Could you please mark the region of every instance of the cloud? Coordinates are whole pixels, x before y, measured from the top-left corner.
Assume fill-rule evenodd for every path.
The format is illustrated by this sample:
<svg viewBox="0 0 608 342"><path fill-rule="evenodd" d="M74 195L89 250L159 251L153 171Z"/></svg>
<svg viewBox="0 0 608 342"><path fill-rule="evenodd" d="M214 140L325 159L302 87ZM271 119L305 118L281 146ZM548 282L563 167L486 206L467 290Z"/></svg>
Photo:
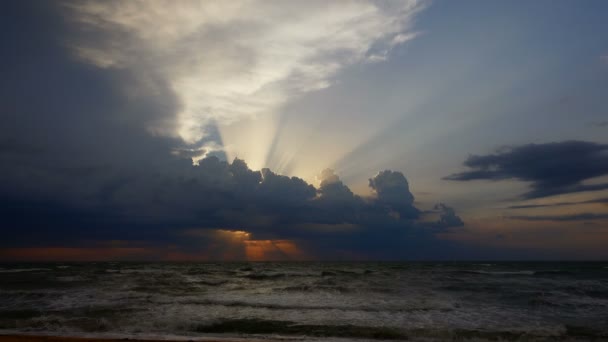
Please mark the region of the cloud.
<svg viewBox="0 0 608 342"><path fill-rule="evenodd" d="M406 179L402 173L388 170L380 172L374 177L369 180L369 186L374 190L377 195L377 199L378 203L383 204L397 212L402 218L417 218L420 212L413 206L414 198L409 189L409 185Z"/></svg>
<svg viewBox="0 0 608 342"><path fill-rule="evenodd" d="M440 215L439 219L436 224L440 227L460 227L465 225L461 218L457 216L454 209L442 203L440 203L436 205L435 204L434 209L439 211Z"/></svg>
<svg viewBox="0 0 608 342"><path fill-rule="evenodd" d="M336 205L357 205L358 198L354 194L340 179L332 169L324 169L316 178L321 182L318 191L320 196L320 200L328 204L332 203Z"/></svg>
<svg viewBox="0 0 608 342"><path fill-rule="evenodd" d="M343 1L336 3L309 1L302 2L246 1L231 2L171 1L156 0L152 1L70 1L65 4L67 16L82 29L69 42L76 56L100 68L131 70L143 84L149 84L157 78L166 83L178 97L181 104L176 127L167 127L163 124L149 127L152 131L170 135L176 135L193 144L205 136L205 126L212 121L222 124L275 111L277 107L301 94L328 87L333 76L344 67L357 63L374 60L374 56L385 54L393 47L415 38L416 34L410 31L414 16L426 6L427 1L407 0L384 3L369 1Z"/></svg>
<svg viewBox="0 0 608 342"><path fill-rule="evenodd" d="M443 179L458 181L485 180L499 180L514 179L531 183L531 191L522 195L525 199L537 198L568 193L603 190L608 188L608 183L592 184L583 184L584 181L597 177L608 175L608 145L599 143L580 141L566 141L562 142L539 144L530 144L502 149L493 154L485 155L472 155L463 164L472 170L453 174Z"/></svg>
<svg viewBox="0 0 608 342"><path fill-rule="evenodd" d="M450 207L443 203L439 203L434 205L432 209L420 212L421 216L420 224L439 232L445 232L447 228L458 227L462 227L465 225L463 220L457 215L454 209Z"/></svg>
<svg viewBox="0 0 608 342"><path fill-rule="evenodd" d="M314 198L317 190L311 185L308 184L303 180L297 177L289 177L275 174L270 169L266 168L261 170L262 180L258 189L259 192L262 197L274 203L292 203L296 204L303 203Z"/></svg>
<svg viewBox="0 0 608 342"><path fill-rule="evenodd" d="M608 204L608 198L599 198L585 201L571 202L563 202L543 204L538 204L516 205L507 207L507 209L525 209L536 208L551 207L566 206L570 206L584 204Z"/></svg>
<svg viewBox="0 0 608 342"><path fill-rule="evenodd" d="M592 122L592 125L598 127L608 127L608 121L595 121L597 122Z"/></svg>
<svg viewBox="0 0 608 342"><path fill-rule="evenodd" d="M44 148L40 146L36 146L32 145L12 139L5 139L0 141L0 154L18 155L25 156L34 157L43 153L44 152Z"/></svg>
<svg viewBox="0 0 608 342"><path fill-rule="evenodd" d="M207 154L207 150L203 148L179 148L172 151L173 154L178 156L181 158L196 159Z"/></svg>
<svg viewBox="0 0 608 342"><path fill-rule="evenodd" d="M320 187L326 186L334 183L338 183L341 182L338 175L336 175L334 170L329 168L323 170L318 174L316 178L319 183L320 183Z"/></svg>
<svg viewBox="0 0 608 342"><path fill-rule="evenodd" d="M68 204L58 191L55 200L34 205L26 200L20 203L8 197L2 208L4 222L20 231L3 243L11 245L35 233L45 241L91 239L129 240L130 234L140 240L142 234L153 241L152 245L160 251L159 242L178 244L185 248L185 252L204 246L211 256L221 255L218 246L217 232L243 231L250 246L262 246L264 241L297 241L317 253L331 255L331 249L325 250L316 239L339 239L346 251L375 253L379 256L400 255L397 241L423 239L430 243L437 228L462 226L462 222L451 207L441 204L435 207L441 218L432 226L416 220L420 211L413 206L413 196L409 192L406 178L399 172L387 170L380 173L369 182L377 193L377 197L365 198L354 195L333 171L327 170L321 174L325 177L318 189L299 178L279 175L268 169L257 171L251 170L244 161L237 159L230 163L211 156L200 160L198 165L177 162L116 183L109 189L97 192L98 196L87 210ZM220 249L242 257L243 250L232 250L227 242ZM371 246L366 246L366 241L377 241ZM390 242L391 247L381 245Z"/></svg>
<svg viewBox="0 0 608 342"><path fill-rule="evenodd" d="M577 213L579 214L565 215L550 215L528 216L508 216L507 218L515 220L534 221L557 221L561 222L584 221L588 221L597 220L608 219L608 214L600 213Z"/></svg>
<svg viewBox="0 0 608 342"><path fill-rule="evenodd" d="M266 107L264 94L272 94L275 84L257 82L263 89L251 94L237 91L235 79L226 78L230 86L224 88L221 56L225 56L226 70L235 71L232 54L254 49L254 54L243 54L243 74L236 73L238 82L247 77L250 64L253 78L271 62L259 60L260 52L256 34L278 35L288 54L294 47L280 37L294 36L296 47L304 44L296 29L299 22L315 50L329 44L328 50L296 63L298 71L289 72L289 96L306 91L317 82L328 80L333 73L305 68L334 63L340 68L376 52L377 43L390 40L408 25L402 20L419 8L394 3L377 5L362 2L322 5L335 13L344 6L344 17L328 18L299 3L291 4L295 19L265 2L248 12L224 10L223 6L244 6L249 3L220 4L218 8L209 7L208 21L200 24L199 12L191 10L189 1L161 8L155 3L145 3L159 11L153 21L147 11L122 11L136 3L112 2L85 2L68 5L74 13L90 13L73 19L87 21L87 29L70 36L69 49L57 37L74 29L52 3L16 4L8 7L7 20L2 22L14 44L11 55L20 60L0 64L0 100L6 110L0 111L0 216L1 250L15 256L49 252L57 257L94 259L94 253L84 253L87 248L119 258L201 259L246 256L246 248L233 248L239 232L245 232L252 255L267 248L274 257L288 250L309 252L318 257L397 258L449 255L456 247L435 237L437 231L420 221L406 177L398 171L383 171L371 180L376 195L370 198L355 195L331 169L322 172L318 188L297 177L287 177L268 169L254 170L242 159L225 160L218 150L222 138L213 123L229 114L213 115L204 131L205 138L195 144L187 144L176 134L185 108L205 102L190 103L189 93L178 93L180 75L187 79L188 55L193 58L192 76L201 77L198 67L209 68L209 81L219 87L197 93L210 96L226 90L224 101L243 95L243 104L259 96L261 107ZM327 20L337 35L309 36L309 20ZM72 53L79 47L88 59L75 61ZM208 37L209 50L199 51L201 37ZM126 241L116 250L104 241ZM269 17L255 16L256 10L271 11ZM286 84L284 72L275 86ZM190 13L196 29L187 27ZM172 17L185 23L164 23ZM219 110L222 102L208 101ZM102 58L92 67L92 58ZM241 20L243 13L253 19ZM353 39L352 46L341 41ZM174 17L165 11L177 11Z"/></svg>

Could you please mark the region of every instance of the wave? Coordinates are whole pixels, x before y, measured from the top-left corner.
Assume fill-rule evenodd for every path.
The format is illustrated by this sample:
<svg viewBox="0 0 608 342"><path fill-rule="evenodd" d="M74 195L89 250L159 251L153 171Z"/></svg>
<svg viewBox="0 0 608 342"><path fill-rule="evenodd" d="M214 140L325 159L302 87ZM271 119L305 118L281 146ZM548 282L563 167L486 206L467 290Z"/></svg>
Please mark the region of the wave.
<svg viewBox="0 0 608 342"><path fill-rule="evenodd" d="M331 292L346 293L353 292L353 289L343 286L326 286L304 285L293 285L295 286L290 286L279 288L273 289L280 292L286 291L284 292L313 292L322 291Z"/></svg>
<svg viewBox="0 0 608 342"><path fill-rule="evenodd" d="M111 273L130 274L169 274L173 272L171 272L166 270L158 269L105 269L106 274L107 273Z"/></svg>
<svg viewBox="0 0 608 342"><path fill-rule="evenodd" d="M278 320L248 319L228 319L208 324L202 324L191 327L192 331L199 333L225 334L229 333L263 335L276 335L319 337L328 337L387 340L425 340L458 341L465 340L488 341L519 341L523 340L536 341L545 341L576 339L591 339L604 338L608 336L603 332L586 327L567 326L561 331L500 330L428 328L421 328L407 329L384 326L367 326L346 324L342 325L301 324L295 322Z"/></svg>
<svg viewBox="0 0 608 342"><path fill-rule="evenodd" d="M538 271L537 270L536 275L548 275L565 274L573 274L574 272L566 270L561 270L557 269L555 270L546 270Z"/></svg>
<svg viewBox="0 0 608 342"><path fill-rule="evenodd" d="M490 275L524 275L528 276L535 275L560 275L558 274L564 275L573 274L573 272L568 270L555 269L553 270L529 270L507 271L498 271L476 270L469 270L457 271L460 272L477 274Z"/></svg>
<svg viewBox="0 0 608 342"><path fill-rule="evenodd" d="M279 272L275 273L250 273L242 275L241 277L246 278L253 280L274 280L284 278L307 277L311 276L309 275L311 274L297 273L284 273Z"/></svg>
<svg viewBox="0 0 608 342"><path fill-rule="evenodd" d="M229 280L216 280L194 279L190 279L185 283L188 283L196 285L201 285L212 286L214 287L223 285L229 283Z"/></svg>
<svg viewBox="0 0 608 342"><path fill-rule="evenodd" d="M525 270L519 271L493 271L473 270L466 270L462 271L458 271L460 272L477 274L490 275L534 275L538 273L538 271Z"/></svg>
<svg viewBox="0 0 608 342"><path fill-rule="evenodd" d="M386 332L373 327L385 327L412 340L518 340L550 341L555 340L594 340L586 337L567 338L563 336L604 336L608 342L608 327L604 318L608 302L608 264L526 263L497 263L491 267L472 263L445 264L441 267L425 264L384 265L356 264L341 265L337 264L255 263L249 264L135 264L131 263L67 264L5 264L0 271L21 273L0 273L0 329L39 332L56 329L57 333L80 332L147 333L189 335L194 339L201 337L205 329L234 330L248 335L253 330L244 326L258 324L276 328L268 338L274 338L273 334L306 335L302 340L313 340L314 336L359 337L381 336ZM566 324L588 325L600 332L578 327L566 328ZM67 270L59 269L59 265L73 265Z"/></svg>
<svg viewBox="0 0 608 342"><path fill-rule="evenodd" d="M253 280L272 280L287 277L287 275L283 273L276 273L272 274L248 274L243 277Z"/></svg>
<svg viewBox="0 0 608 342"><path fill-rule="evenodd" d="M193 327L193 331L201 333L233 333L256 334L268 334L291 335L323 337L364 338L372 339L395 340L405 340L409 337L396 328L368 326L346 325L321 325L299 324L289 321L250 319L233 319L231 320L225 320L207 325L198 325Z"/></svg>
<svg viewBox="0 0 608 342"><path fill-rule="evenodd" d="M295 305L254 302L241 301L237 300L231 301L204 299L188 299L176 302L174 301L169 302L163 301L155 301L156 304L169 304L190 305L213 306L233 307L252 308L258 308L276 310L329 310L350 311L373 312L389 312L394 313L417 312L438 311L445 312L452 311L452 308L444 307L417 306L411 307L403 307L399 306L389 307L362 306L320 305Z"/></svg>
<svg viewBox="0 0 608 342"><path fill-rule="evenodd" d="M370 270L366 270L359 272L343 270L334 270L328 271L326 270L319 273L305 273L296 272L256 273L247 273L240 276L246 278L253 280L273 280L283 278L306 277L318 277L347 276L355 276L368 275L374 272Z"/></svg>
<svg viewBox="0 0 608 342"><path fill-rule="evenodd" d="M51 271L51 269L47 268L28 268L24 269L2 269L1 268L0 273L13 273L30 272L34 272Z"/></svg>
<svg viewBox="0 0 608 342"><path fill-rule="evenodd" d="M59 329L57 325L61 321L51 320L53 324L41 324L35 329L25 332L21 329L12 329L0 328L0 334L7 335L46 336L65 336L88 339L95 338L118 340L145 340L190 341L194 340L211 341L245 341L248 335L258 341L347 341L351 339L362 341L370 340L417 341L542 341L605 341L608 336L604 332L581 326L566 326L560 329L546 331L520 330L491 330L475 329L421 328L408 329L380 326L352 325L333 325L299 324L291 321L252 319L227 319L205 324L193 324L174 331L157 331L146 333L124 329L114 330L111 322L99 321L94 322L82 321L78 323L87 323L86 329L80 329L73 326Z"/></svg>
<svg viewBox="0 0 608 342"><path fill-rule="evenodd" d="M61 276L54 278L58 281L63 282L82 282L87 281L87 279L81 276L75 275L73 276Z"/></svg>

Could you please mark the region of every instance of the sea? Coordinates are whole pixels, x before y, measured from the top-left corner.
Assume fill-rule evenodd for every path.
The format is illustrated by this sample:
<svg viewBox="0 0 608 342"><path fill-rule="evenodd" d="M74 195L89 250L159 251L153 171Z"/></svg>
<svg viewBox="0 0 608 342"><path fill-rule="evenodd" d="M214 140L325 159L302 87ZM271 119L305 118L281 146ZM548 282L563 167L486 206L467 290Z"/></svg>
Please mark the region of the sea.
<svg viewBox="0 0 608 342"><path fill-rule="evenodd" d="M203 339L232 339L341 341L346 340L369 341L387 340L432 341L608 341L608 262L276 262L242 263L154 263L104 262L91 263L0 264L0 334L21 334L127 338L150 338L180 340Z"/></svg>

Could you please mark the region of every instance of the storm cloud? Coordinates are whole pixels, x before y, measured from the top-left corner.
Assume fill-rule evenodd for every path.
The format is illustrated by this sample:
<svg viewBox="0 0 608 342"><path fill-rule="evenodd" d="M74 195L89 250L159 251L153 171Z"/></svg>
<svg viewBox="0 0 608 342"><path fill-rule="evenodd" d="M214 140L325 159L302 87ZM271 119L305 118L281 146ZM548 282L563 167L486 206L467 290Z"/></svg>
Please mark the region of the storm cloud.
<svg viewBox="0 0 608 342"><path fill-rule="evenodd" d="M512 179L529 182L532 189L521 196L527 199L544 197L561 194L608 189L608 183L587 184L583 182L593 178L608 175L608 145L599 143L580 141L565 141L561 142L538 144L529 144L520 146L504 148L493 154L485 155L471 155L463 164L471 170L449 175L443 179L457 181L490 180L494 181Z"/></svg>
<svg viewBox="0 0 608 342"><path fill-rule="evenodd" d="M0 33L4 41L16 42L1 51L0 77L0 206L2 239L0 248L99 248L115 244L153 250L170 248L172 253L187 253L230 245L232 235L251 238L250 244L264 245L266 240L278 244L293 241L320 257L396 258L438 255L433 246L450 244L435 237L436 229L419 220L421 210L416 208L405 174L394 170L385 170L370 179L371 197L358 196L331 170L322 171L318 188L297 177L281 175L267 168L254 170L242 159L225 160L221 138L211 119L203 120L205 127L187 127L196 138L213 137L210 141L199 140L194 144L175 133L184 128L184 106L192 94L176 92L175 79L165 77L170 63L144 74L135 61L115 53L134 38L133 31L118 40L118 50L92 50L79 40L68 42L60 38L73 37L73 23L65 20L65 9L50 3L19 2L5 5L6 20L0 22ZM384 18L392 15L390 10L354 4L352 13L366 12L371 35L361 42L358 34L353 34L353 40L337 47L353 50L361 61L371 57L370 45L377 39L389 45L399 32L408 27L408 19L419 7L405 4L400 13L405 21L396 20L391 28L384 25ZM86 11L102 10L89 24L108 25L121 16L105 12L105 3L87 3ZM335 72L312 69L297 86L307 89L324 82ZM451 209L446 211L441 227L460 226L461 222ZM351 60L336 57L337 51L328 51L341 62L335 68L350 64ZM92 38L108 43L96 30L91 30ZM202 91L210 97L219 88ZM327 59L300 65L316 66ZM78 58L74 57L74 47L80 47ZM164 59L156 55L149 55L156 62ZM223 104L211 101L211 106L220 108ZM223 258L220 250L210 257ZM372 29L379 25L384 28L380 33ZM408 37L400 37L395 44L402 43ZM253 100L253 95L245 98L245 104Z"/></svg>
<svg viewBox="0 0 608 342"><path fill-rule="evenodd" d="M364 244L370 239L378 241L375 250L371 244L364 247L377 254L381 249L390 256L399 251L397 240L406 243L405 238L433 241L431 228L445 228L462 226L462 222L452 209L444 205L437 207L441 214L440 221L431 225L416 220L420 211L410 203L413 198L404 186L405 178L399 171L383 171L373 179L383 181L375 183L376 197L365 198L355 195L337 178L332 177L332 182L324 181L318 189L299 178L279 175L268 169L257 171L249 169L244 161L238 159L230 163L213 156L201 160L198 165L193 165L189 159L131 177L119 178L109 187L100 182L92 199L90 191L84 199L90 203L85 207L74 205L70 198L65 198L60 195L39 204L27 199L20 202L6 196L2 211L5 222L9 224L14 237L3 242L9 244L22 243L31 235L45 236L46 241L96 239L114 240L149 239L153 242L168 241L184 243L182 231L224 230L245 231L260 239L297 239L319 253L330 253L319 249L314 243L316 238L335 239L359 252L363 251L357 240ZM95 177L80 174L79 178L88 179L94 187ZM387 175L398 182L384 182Z"/></svg>

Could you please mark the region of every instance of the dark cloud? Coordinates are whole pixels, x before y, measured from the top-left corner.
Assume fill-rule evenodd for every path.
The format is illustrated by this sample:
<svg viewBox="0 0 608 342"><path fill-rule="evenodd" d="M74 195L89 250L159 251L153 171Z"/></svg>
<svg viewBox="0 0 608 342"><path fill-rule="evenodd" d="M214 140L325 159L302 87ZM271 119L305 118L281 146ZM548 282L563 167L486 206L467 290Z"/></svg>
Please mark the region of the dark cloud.
<svg viewBox="0 0 608 342"><path fill-rule="evenodd" d="M531 144L515 147L506 148L489 155L472 155L463 164L472 170L454 174L443 178L449 180L461 181L482 180L497 180L514 179L531 183L531 191L523 194L524 198L538 198L561 194L588 191L595 191L608 189L608 183L586 185L581 182L593 178L608 175L608 145L591 142L577 141L565 141L555 143Z"/></svg>
<svg viewBox="0 0 608 342"><path fill-rule="evenodd" d="M181 148L173 150L173 154L182 158L196 159L203 156L207 153L207 150L203 148Z"/></svg>
<svg viewBox="0 0 608 342"><path fill-rule="evenodd" d="M427 227L433 229L437 231L445 231L446 228L455 227L460 227L464 226L464 222L456 213L454 209L448 206L443 203L439 203L434 205L432 209L423 211L420 213L423 220L421 223Z"/></svg>
<svg viewBox="0 0 608 342"><path fill-rule="evenodd" d="M464 223L461 218L457 216L454 209L442 203L438 203L440 204L435 205L434 209L440 211L440 216L437 224L442 227L457 227L464 226Z"/></svg>
<svg viewBox="0 0 608 342"><path fill-rule="evenodd" d="M308 184L302 179L295 177L289 177L280 175L273 173L268 167L261 170L262 180L258 191L265 200L275 203L302 204L311 199L316 195L316 190L313 186Z"/></svg>
<svg viewBox="0 0 608 342"><path fill-rule="evenodd" d="M409 185L406 179L402 173L388 170L379 172L375 177L369 179L369 186L377 193L377 200L379 204L383 204L396 212L403 218L417 218L420 214L419 210L413 207L414 198L409 189Z"/></svg>
<svg viewBox="0 0 608 342"><path fill-rule="evenodd" d="M243 160L226 161L220 151L222 142L216 127L207 126L208 140L192 145L166 134L158 134L159 127L171 130L181 109L172 88L151 70L145 80L125 69L99 69L77 62L65 47L66 23L51 3L13 2L4 7L4 20L0 21L1 39L15 44L5 44L0 52L0 166L0 232L3 237L0 248L31 246L96 246L95 241L124 241L166 246L175 244L189 250L210 248L209 234L198 234L196 239L183 232L226 230L246 230L259 239L294 239L320 256L330 258L339 254L378 258L432 257L437 255L433 247L440 245L446 254L455 247L434 237L437 231L419 221L420 210L416 208L405 175L396 171L382 171L369 181L376 197L366 198L355 195L332 170L323 171L319 189L299 178L280 175L268 169L251 170ZM452 209L445 206L440 226L461 225ZM197 164L191 162L205 155Z"/></svg>
<svg viewBox="0 0 608 342"><path fill-rule="evenodd" d="M507 209L522 209L537 208L550 207L567 206L571 206L585 204L608 204L608 198L599 198L585 201L571 202L563 202L544 204L539 204L517 205L507 207Z"/></svg>
<svg viewBox="0 0 608 342"><path fill-rule="evenodd" d="M188 160L178 160L162 168L120 179L99 189L86 207L71 204L57 191L55 198L38 204L31 198L20 202L10 196L3 204L4 221L14 237L3 243L12 246L26 243L32 235L42 237L42 241L101 239L140 240L142 236L157 242L177 242L187 247L192 241L184 241L181 232L192 228L242 230L250 232L257 238L278 238L297 239L320 254L330 254L331 249L322 251L324 243L316 244L316 238L341 244L341 248L366 255L393 256L408 254L401 247L412 242L407 240L426 241L427 245L437 241L433 235L437 228L461 226L462 222L450 207L441 204L436 207L441 219L432 225L417 221L409 216L394 215L405 210L404 203L409 203L409 196L401 202L384 198L362 198L354 194L337 177L331 177L332 182L324 181L318 189L298 178L278 175L267 169L256 171L249 169L244 161L237 159L230 163L211 156L194 165ZM400 181L382 183L385 191L393 186L403 190L404 175L393 171L384 171ZM84 174L77 177L95 182L95 177ZM407 212L420 212L415 207L410 206ZM201 242L197 241L196 246L201 247Z"/></svg>
<svg viewBox="0 0 608 342"><path fill-rule="evenodd" d="M509 219L517 220L532 221L556 221L563 222L580 221L584 221L599 220L608 219L608 214L588 213L577 213L579 214L565 215L550 215L528 216L508 216Z"/></svg>
<svg viewBox="0 0 608 342"><path fill-rule="evenodd" d="M361 204L358 197L354 195L352 191L346 186L334 172L332 169L324 169L317 178L320 180L320 186L318 192L320 196L320 200L328 205L343 206L351 206Z"/></svg>

